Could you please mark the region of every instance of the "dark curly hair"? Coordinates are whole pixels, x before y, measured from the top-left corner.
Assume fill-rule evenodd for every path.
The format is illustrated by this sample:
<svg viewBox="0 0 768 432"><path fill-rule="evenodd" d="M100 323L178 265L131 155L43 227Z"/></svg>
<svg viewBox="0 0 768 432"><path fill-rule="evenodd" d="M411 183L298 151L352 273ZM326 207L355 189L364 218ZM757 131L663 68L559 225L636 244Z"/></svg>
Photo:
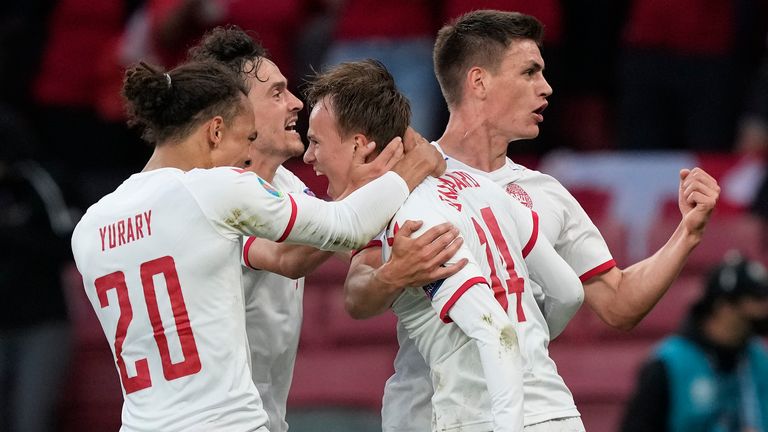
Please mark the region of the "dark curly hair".
<svg viewBox="0 0 768 432"><path fill-rule="evenodd" d="M196 126L214 116L219 115L228 123L243 111L241 98L249 92L241 76L216 62L193 62L182 65L166 73L158 67L148 65L142 62L129 68L126 72L123 84L122 94L126 101L129 126L140 129L145 140L156 145L172 139L185 138Z"/></svg>
<svg viewBox="0 0 768 432"><path fill-rule="evenodd" d="M239 73L252 74L258 78L256 74L262 62L268 56L267 51L260 43L254 34L245 31L235 25L216 27L205 34L198 45L191 48L188 52L188 60L193 61L215 61L223 64Z"/></svg>

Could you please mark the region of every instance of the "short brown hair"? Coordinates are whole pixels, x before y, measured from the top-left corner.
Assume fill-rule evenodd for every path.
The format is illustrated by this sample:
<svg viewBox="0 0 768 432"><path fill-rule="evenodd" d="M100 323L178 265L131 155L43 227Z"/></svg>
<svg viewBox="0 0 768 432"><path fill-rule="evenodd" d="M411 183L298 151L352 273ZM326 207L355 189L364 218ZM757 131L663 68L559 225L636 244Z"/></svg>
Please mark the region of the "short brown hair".
<svg viewBox="0 0 768 432"><path fill-rule="evenodd" d="M464 14L442 28L438 33L433 53L434 69L445 99L449 107L459 103L462 98L462 81L468 70L474 66L484 67L494 72L497 71L504 53L514 40L526 39L532 40L541 45L543 34L543 26L536 18L516 12L511 12L492 10L478 10Z"/></svg>
<svg viewBox="0 0 768 432"><path fill-rule="evenodd" d="M342 63L316 76L305 88L305 95L311 107L327 96L335 112L340 134L344 136L354 133L362 133L377 144L377 151L381 151L391 140L398 136L403 136L410 122L411 111L409 102L405 96L398 91L394 79L383 64L376 60L369 59L361 61Z"/></svg>

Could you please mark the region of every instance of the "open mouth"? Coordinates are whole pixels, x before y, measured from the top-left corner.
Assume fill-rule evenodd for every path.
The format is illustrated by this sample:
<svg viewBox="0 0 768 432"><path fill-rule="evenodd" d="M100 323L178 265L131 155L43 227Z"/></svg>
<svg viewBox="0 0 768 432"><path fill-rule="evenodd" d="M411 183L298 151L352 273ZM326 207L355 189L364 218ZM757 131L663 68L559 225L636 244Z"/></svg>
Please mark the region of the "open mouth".
<svg viewBox="0 0 768 432"><path fill-rule="evenodd" d="M539 108L532 112L536 113L534 114L542 115L542 114L547 107L549 105L546 102L539 107Z"/></svg>
<svg viewBox="0 0 768 432"><path fill-rule="evenodd" d="M290 122L285 126L285 130L287 131L296 133L297 132L296 127L296 120L294 120Z"/></svg>

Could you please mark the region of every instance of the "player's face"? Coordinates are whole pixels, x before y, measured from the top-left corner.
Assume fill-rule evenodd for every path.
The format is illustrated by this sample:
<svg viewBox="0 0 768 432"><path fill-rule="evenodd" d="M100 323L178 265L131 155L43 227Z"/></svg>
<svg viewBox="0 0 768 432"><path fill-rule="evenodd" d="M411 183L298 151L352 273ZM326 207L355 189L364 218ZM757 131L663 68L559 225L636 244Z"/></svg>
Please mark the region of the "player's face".
<svg viewBox="0 0 768 432"><path fill-rule="evenodd" d="M509 141L536 137L539 133L539 125L544 119L542 113L547 104L546 98L553 93L543 74L544 62L538 46L531 40L519 40L513 42L507 50L497 71L490 71L486 104L486 116L491 133L500 135Z"/></svg>
<svg viewBox="0 0 768 432"><path fill-rule="evenodd" d="M240 113L229 122L224 125L221 131L221 140L211 154L212 166L230 166L244 168L250 158L250 150L251 144L257 137L253 111L249 102L243 97L241 101L242 108Z"/></svg>
<svg viewBox="0 0 768 432"><path fill-rule="evenodd" d="M256 127L258 131L258 137L254 144L254 158L263 155L275 155L287 159L291 157L300 156L305 149L299 134L296 130L296 124L298 113L303 107L303 103L287 89L287 80L274 63L267 59L263 59L257 71L257 75L249 74L248 81L250 88L248 98L255 114Z"/></svg>
<svg viewBox="0 0 768 432"><path fill-rule="evenodd" d="M353 157L355 145L353 136L344 138L340 135L333 107L324 99L315 105L310 113L308 135L309 145L304 155L304 162L313 166L317 175L323 175L327 176L329 183L327 194L333 198L338 197L347 187L349 180L349 173Z"/></svg>

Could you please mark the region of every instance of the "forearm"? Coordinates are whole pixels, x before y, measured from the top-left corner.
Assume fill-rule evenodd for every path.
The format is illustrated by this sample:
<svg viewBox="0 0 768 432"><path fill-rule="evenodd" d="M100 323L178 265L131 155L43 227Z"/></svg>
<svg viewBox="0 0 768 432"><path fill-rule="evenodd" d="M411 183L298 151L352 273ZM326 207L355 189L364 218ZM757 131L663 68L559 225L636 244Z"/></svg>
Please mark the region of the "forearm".
<svg viewBox="0 0 768 432"><path fill-rule="evenodd" d="M408 190L404 180L394 173L388 173L351 194L346 198L337 202L326 202L302 195L296 195L298 209L295 224L287 237L287 241L308 244L324 250L347 250L360 248L379 233L408 196Z"/></svg>
<svg viewBox="0 0 768 432"><path fill-rule="evenodd" d="M334 252L324 251L308 246L276 243L263 239L251 237L246 241L245 252L247 259L246 263L249 267L282 275L291 279L297 279L308 275L335 253Z"/></svg>
<svg viewBox="0 0 768 432"><path fill-rule="evenodd" d="M523 388L522 379L523 363L516 331L508 316L493 297L486 285L475 285L468 290L458 299L449 312L451 318L465 334L474 340L478 347L481 362L491 401L491 406L494 419L494 431L522 431L524 422L523 407Z"/></svg>
<svg viewBox="0 0 768 432"><path fill-rule="evenodd" d="M666 292L681 271L689 255L701 240L701 235L688 232L682 222L664 246L651 256L623 270L614 269L585 283L586 300L604 322L617 329L630 330L640 322Z"/></svg>
<svg viewBox="0 0 768 432"><path fill-rule="evenodd" d="M355 263L351 267L344 285L345 309L350 316L355 319L366 319L381 314L389 308L402 291L402 288L394 285L386 280L386 265L378 268L362 263Z"/></svg>

